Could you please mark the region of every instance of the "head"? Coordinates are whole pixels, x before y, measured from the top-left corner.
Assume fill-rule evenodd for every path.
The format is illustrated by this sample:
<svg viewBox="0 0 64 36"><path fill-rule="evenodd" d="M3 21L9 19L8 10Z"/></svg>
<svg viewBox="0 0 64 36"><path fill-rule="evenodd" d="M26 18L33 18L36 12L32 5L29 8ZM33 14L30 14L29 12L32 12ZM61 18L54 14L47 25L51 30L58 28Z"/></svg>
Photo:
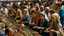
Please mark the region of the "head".
<svg viewBox="0 0 64 36"><path fill-rule="evenodd" d="M56 12L52 9L51 8L50 13L51 15L55 13Z"/></svg>
<svg viewBox="0 0 64 36"><path fill-rule="evenodd" d="M56 23L60 23L60 16L56 13L55 12L52 16L52 20L55 24L56 21Z"/></svg>
<svg viewBox="0 0 64 36"><path fill-rule="evenodd" d="M39 3L34 4L38 7L39 7Z"/></svg>
<svg viewBox="0 0 64 36"><path fill-rule="evenodd" d="M50 12L50 8L49 7L45 7L45 13L49 13Z"/></svg>
<svg viewBox="0 0 64 36"><path fill-rule="evenodd" d="M43 14L39 14L39 18L40 20L44 20L45 19L45 15Z"/></svg>
<svg viewBox="0 0 64 36"><path fill-rule="evenodd" d="M56 4L58 9L62 9L61 8L62 5L59 3Z"/></svg>
<svg viewBox="0 0 64 36"><path fill-rule="evenodd" d="M57 22L57 20L53 15L51 21L55 22L53 23Z"/></svg>
<svg viewBox="0 0 64 36"><path fill-rule="evenodd" d="M28 9L24 9L22 13L24 15L29 15Z"/></svg>
<svg viewBox="0 0 64 36"><path fill-rule="evenodd" d="M64 5L64 1L63 0L62 5Z"/></svg>
<svg viewBox="0 0 64 36"><path fill-rule="evenodd" d="M34 18L36 16L36 12L33 10L32 10L31 14Z"/></svg>
<svg viewBox="0 0 64 36"><path fill-rule="evenodd" d="M44 6L40 6L40 10L43 11L44 10Z"/></svg>
<svg viewBox="0 0 64 36"><path fill-rule="evenodd" d="M8 10L11 10L13 8L10 6L8 6Z"/></svg>

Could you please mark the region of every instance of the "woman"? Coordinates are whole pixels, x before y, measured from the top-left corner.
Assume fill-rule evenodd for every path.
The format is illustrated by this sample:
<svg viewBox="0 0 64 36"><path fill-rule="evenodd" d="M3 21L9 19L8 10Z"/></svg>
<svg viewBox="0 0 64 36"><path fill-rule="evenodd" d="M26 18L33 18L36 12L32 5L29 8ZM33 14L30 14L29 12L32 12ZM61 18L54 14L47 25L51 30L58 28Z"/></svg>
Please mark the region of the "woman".
<svg viewBox="0 0 64 36"><path fill-rule="evenodd" d="M62 30L63 32L62 27L60 20L60 16L56 13L55 12L52 16L52 20L51 18L52 22L49 28L47 29L51 30L49 31L53 33L53 36L63 36L63 34Z"/></svg>
<svg viewBox="0 0 64 36"><path fill-rule="evenodd" d="M22 20L23 24L27 25L28 26L30 22L30 16L28 10L29 9L24 9L22 13Z"/></svg>

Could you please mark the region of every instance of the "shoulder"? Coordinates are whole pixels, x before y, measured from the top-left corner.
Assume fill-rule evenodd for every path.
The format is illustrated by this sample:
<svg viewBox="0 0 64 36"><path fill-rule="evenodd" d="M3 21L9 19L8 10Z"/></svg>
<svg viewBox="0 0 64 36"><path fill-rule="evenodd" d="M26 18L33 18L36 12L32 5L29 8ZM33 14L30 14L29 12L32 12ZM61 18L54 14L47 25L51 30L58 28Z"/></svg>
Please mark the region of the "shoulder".
<svg viewBox="0 0 64 36"><path fill-rule="evenodd" d="M48 22L48 20L44 19L45 22Z"/></svg>

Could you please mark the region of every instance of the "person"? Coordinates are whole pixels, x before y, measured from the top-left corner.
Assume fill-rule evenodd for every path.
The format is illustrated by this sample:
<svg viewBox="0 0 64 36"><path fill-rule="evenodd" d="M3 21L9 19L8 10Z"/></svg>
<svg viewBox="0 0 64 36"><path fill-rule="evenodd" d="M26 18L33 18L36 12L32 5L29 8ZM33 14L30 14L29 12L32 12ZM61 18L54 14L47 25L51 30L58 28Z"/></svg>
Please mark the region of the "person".
<svg viewBox="0 0 64 36"><path fill-rule="evenodd" d="M40 7L40 12L42 12L43 14L44 10L44 6L42 4Z"/></svg>
<svg viewBox="0 0 64 36"><path fill-rule="evenodd" d="M22 23L28 26L30 22L30 16L28 12L28 9L24 9L22 13L22 20L20 21L24 22Z"/></svg>
<svg viewBox="0 0 64 36"><path fill-rule="evenodd" d="M0 29L1 36L5 36L5 35L4 28L5 30L4 26L5 28L5 23L6 23L1 14L0 17L0 25L1 31Z"/></svg>
<svg viewBox="0 0 64 36"><path fill-rule="evenodd" d="M48 21L49 21L50 15L50 8L49 7L45 7L45 12L46 16L45 16Z"/></svg>
<svg viewBox="0 0 64 36"><path fill-rule="evenodd" d="M2 9L5 16L8 16L8 8L7 8L9 5L6 7L5 5L3 6L2 4Z"/></svg>
<svg viewBox="0 0 64 36"><path fill-rule="evenodd" d="M51 24L52 20L51 22L52 16L52 15L56 12L52 9L51 8L50 13L49 24Z"/></svg>
<svg viewBox="0 0 64 36"><path fill-rule="evenodd" d="M45 9L44 11L44 6L41 6L40 9L40 13L45 14L45 19L49 21L48 14L47 16Z"/></svg>
<svg viewBox="0 0 64 36"><path fill-rule="evenodd" d="M62 5L59 15L60 15L60 19L63 29L64 27L64 0L62 3Z"/></svg>
<svg viewBox="0 0 64 36"><path fill-rule="evenodd" d="M13 31L11 27L7 25L5 27L5 35L8 36L13 36Z"/></svg>
<svg viewBox="0 0 64 36"><path fill-rule="evenodd" d="M37 16L36 18L36 13L33 9L31 13L31 19L30 28L34 29L32 28L37 25L37 18L36 20Z"/></svg>
<svg viewBox="0 0 64 36"><path fill-rule="evenodd" d="M16 17L15 18L17 22L20 22L22 19L22 11L18 8L17 12L16 13Z"/></svg>
<svg viewBox="0 0 64 36"><path fill-rule="evenodd" d="M56 7L57 6L55 10L57 14L58 13L59 15L61 8L62 5L60 3L56 3Z"/></svg>
<svg viewBox="0 0 64 36"><path fill-rule="evenodd" d="M49 19L51 19L51 17L55 12L52 8L50 11L50 15L51 15Z"/></svg>
<svg viewBox="0 0 64 36"><path fill-rule="evenodd" d="M3 6L0 6L0 14L4 15L2 14L4 14Z"/></svg>
<svg viewBox="0 0 64 36"><path fill-rule="evenodd" d="M40 13L39 16L40 20L39 18L38 25L33 27L38 30L36 31L40 33L38 34L41 34L43 36L48 36L48 33L44 32L45 30L48 26L48 22L45 18L44 14Z"/></svg>
<svg viewBox="0 0 64 36"><path fill-rule="evenodd" d="M55 12L52 16L52 20L51 18L52 22L53 23L51 23L49 28L46 30L48 30L53 33L53 36L63 36L63 31L62 26L60 20L60 16L56 13Z"/></svg>
<svg viewBox="0 0 64 36"><path fill-rule="evenodd" d="M9 11L8 14L9 17L14 18L16 17L16 12L10 5L8 8Z"/></svg>

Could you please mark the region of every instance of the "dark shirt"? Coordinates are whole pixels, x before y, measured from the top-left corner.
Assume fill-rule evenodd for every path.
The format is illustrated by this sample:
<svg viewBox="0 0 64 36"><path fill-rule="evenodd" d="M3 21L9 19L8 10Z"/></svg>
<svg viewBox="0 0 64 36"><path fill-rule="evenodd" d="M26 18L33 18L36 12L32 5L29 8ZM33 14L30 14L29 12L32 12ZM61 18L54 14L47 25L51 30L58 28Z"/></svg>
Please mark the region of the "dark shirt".
<svg viewBox="0 0 64 36"><path fill-rule="evenodd" d="M55 30L58 31L59 25L57 24L52 23L52 26L50 28Z"/></svg>
<svg viewBox="0 0 64 36"><path fill-rule="evenodd" d="M40 27L44 27L44 29L42 31L41 29L36 31L40 34L42 34L46 29L47 27L48 29L48 22L45 18L44 20L39 20L38 23L39 28Z"/></svg>
<svg viewBox="0 0 64 36"><path fill-rule="evenodd" d="M48 22L45 18L44 20L39 20L38 25L38 26L46 28L48 27Z"/></svg>

